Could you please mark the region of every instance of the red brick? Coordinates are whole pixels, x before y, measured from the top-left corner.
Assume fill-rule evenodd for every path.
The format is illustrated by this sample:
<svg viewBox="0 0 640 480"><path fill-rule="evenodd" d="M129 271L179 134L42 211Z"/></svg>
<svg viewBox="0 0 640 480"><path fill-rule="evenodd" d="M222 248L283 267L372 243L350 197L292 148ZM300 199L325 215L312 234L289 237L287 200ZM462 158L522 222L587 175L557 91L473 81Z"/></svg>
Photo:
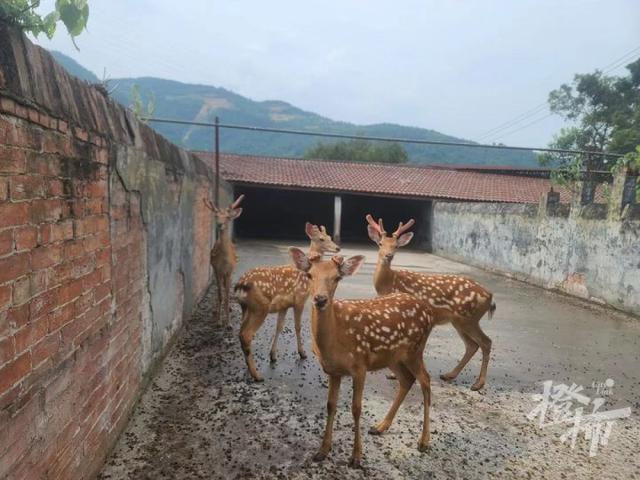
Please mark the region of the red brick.
<svg viewBox="0 0 640 480"><path fill-rule="evenodd" d="M24 150L17 148L11 148L0 146L0 173L17 174L25 173L27 164L27 158L26 153Z"/></svg>
<svg viewBox="0 0 640 480"><path fill-rule="evenodd" d="M36 109L32 108L28 108L28 117L31 122L36 123L38 122L39 118L39 113Z"/></svg>
<svg viewBox="0 0 640 480"><path fill-rule="evenodd" d="M38 366L41 362L51 358L54 354L58 352L60 345L60 338L57 334L46 336L43 340L33 347L32 352L32 362L34 366Z"/></svg>
<svg viewBox="0 0 640 480"><path fill-rule="evenodd" d="M86 193L88 197L98 198L102 198L107 196L107 181L101 181L99 182L94 182L87 185Z"/></svg>
<svg viewBox="0 0 640 480"><path fill-rule="evenodd" d="M87 131L79 127L74 127L74 134L76 138L84 142L87 142L89 138L89 135Z"/></svg>
<svg viewBox="0 0 640 480"><path fill-rule="evenodd" d="M46 316L29 323L16 333L14 337L16 353L19 354L39 342L48 332L48 322Z"/></svg>
<svg viewBox="0 0 640 480"><path fill-rule="evenodd" d="M72 321L75 316L76 308L73 303L69 303L49 313L47 317L48 321L48 332L54 332L58 330L65 325Z"/></svg>
<svg viewBox="0 0 640 480"><path fill-rule="evenodd" d="M59 304L63 305L76 298L80 296L83 290L82 283L82 279L76 279L62 286L57 289L57 296L59 300Z"/></svg>
<svg viewBox="0 0 640 480"><path fill-rule="evenodd" d="M58 289L54 289L46 292L32 299L29 304L29 318L31 321L54 310L59 305L63 303L57 298Z"/></svg>
<svg viewBox="0 0 640 480"><path fill-rule="evenodd" d="M32 227L27 227L16 229L14 234L15 236L16 250L20 251L23 250L30 250L36 247L37 243L37 237L38 231L37 227Z"/></svg>
<svg viewBox="0 0 640 480"><path fill-rule="evenodd" d="M45 245L51 243L67 240L73 238L73 223L70 219L65 221L53 224L45 224L40 226L40 244Z"/></svg>
<svg viewBox="0 0 640 480"><path fill-rule="evenodd" d="M8 197L8 178L4 177L0 177L0 201L5 201Z"/></svg>
<svg viewBox="0 0 640 480"><path fill-rule="evenodd" d="M60 159L56 156L52 155L30 154L27 160L28 167L27 168L28 172L50 177L56 177L60 175L61 171Z"/></svg>
<svg viewBox="0 0 640 480"><path fill-rule="evenodd" d="M95 288L94 293L94 298L96 302L98 302L102 300L108 296L111 292L111 283L107 282Z"/></svg>
<svg viewBox="0 0 640 480"><path fill-rule="evenodd" d="M13 359L15 355L15 350L13 340L14 339L10 337L0 340L0 365L2 365L9 361Z"/></svg>
<svg viewBox="0 0 640 480"><path fill-rule="evenodd" d="M30 267L30 255L27 253L22 253L20 254L15 254L0 260L0 284L19 278L29 271Z"/></svg>
<svg viewBox="0 0 640 480"><path fill-rule="evenodd" d="M61 263L63 254L63 249L62 245L50 245L36 248L32 251L32 268L35 270L46 268Z"/></svg>
<svg viewBox="0 0 640 480"><path fill-rule="evenodd" d="M30 218L32 224L37 224L49 222L56 222L62 219L63 215L63 202L59 199L49 199L45 200L34 200L31 204Z"/></svg>
<svg viewBox="0 0 640 480"><path fill-rule="evenodd" d="M44 185L43 180L40 176L34 175L21 175L10 177L10 196L12 200L22 200L44 197Z"/></svg>
<svg viewBox="0 0 640 480"><path fill-rule="evenodd" d="M46 189L46 195L49 197L60 197L64 195L64 185L62 180L56 178L52 179L48 179L45 183Z"/></svg>
<svg viewBox="0 0 640 480"><path fill-rule="evenodd" d="M29 319L29 315L30 305L25 303L24 305L17 307L12 308L8 310L7 315L7 324L13 328L18 329L27 323Z"/></svg>
<svg viewBox="0 0 640 480"><path fill-rule="evenodd" d="M29 213L29 204L25 202L19 203L6 203L0 204L0 229L11 226L19 226L28 223Z"/></svg>
<svg viewBox="0 0 640 480"><path fill-rule="evenodd" d="M58 122L58 130L63 133L67 133L68 129L68 124L66 121L60 120Z"/></svg>
<svg viewBox="0 0 640 480"><path fill-rule="evenodd" d="M6 307L8 307L11 301L11 285L2 285L4 286L0 286L0 311L5 310Z"/></svg>
<svg viewBox="0 0 640 480"><path fill-rule="evenodd" d="M0 256L7 255L13 251L14 231L9 229L7 230L0 231Z"/></svg>
<svg viewBox="0 0 640 480"><path fill-rule="evenodd" d="M85 254L84 242L81 240L72 240L64 243L63 248L64 246L64 251L63 256L65 260L71 260L79 257Z"/></svg>
<svg viewBox="0 0 640 480"><path fill-rule="evenodd" d="M13 302L16 306L22 304L28 301L35 296L45 291L47 287L48 277L48 270L39 270L31 273L14 281L13 288Z"/></svg>
<svg viewBox="0 0 640 480"><path fill-rule="evenodd" d="M95 260L96 258L96 267L101 266L111 262L111 249L107 248L104 249L96 253Z"/></svg>
<svg viewBox="0 0 640 480"><path fill-rule="evenodd" d="M31 370L31 352L26 352L10 363L1 368L0 369L0 396L12 386L26 376Z"/></svg>
<svg viewBox="0 0 640 480"><path fill-rule="evenodd" d="M62 328L61 332L63 341L70 342L79 337L98 319L100 312L100 307L94 307L89 310ZM74 342L76 345L80 342Z"/></svg>

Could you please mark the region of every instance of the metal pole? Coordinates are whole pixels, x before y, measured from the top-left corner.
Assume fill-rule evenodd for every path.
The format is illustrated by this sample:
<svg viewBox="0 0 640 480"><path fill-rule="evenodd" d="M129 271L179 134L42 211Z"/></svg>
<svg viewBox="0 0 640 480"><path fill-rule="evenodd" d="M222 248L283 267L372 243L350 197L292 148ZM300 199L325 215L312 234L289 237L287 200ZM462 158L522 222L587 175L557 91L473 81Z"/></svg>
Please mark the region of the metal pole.
<svg viewBox="0 0 640 480"><path fill-rule="evenodd" d="M215 203L216 207L220 208L220 168L219 161L220 163L219 152L219 119L216 115L215 120L215 144L214 148L215 154L215 173L216 177L215 182Z"/></svg>

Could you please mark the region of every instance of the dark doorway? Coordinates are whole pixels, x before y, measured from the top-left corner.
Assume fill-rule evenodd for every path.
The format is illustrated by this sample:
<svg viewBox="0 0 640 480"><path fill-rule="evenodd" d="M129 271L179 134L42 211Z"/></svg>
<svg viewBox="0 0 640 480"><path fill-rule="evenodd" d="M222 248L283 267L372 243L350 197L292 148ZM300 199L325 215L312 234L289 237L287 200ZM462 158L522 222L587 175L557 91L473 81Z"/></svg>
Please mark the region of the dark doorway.
<svg viewBox="0 0 640 480"><path fill-rule="evenodd" d="M331 232L333 225L334 197L332 194L304 191L294 191L265 188L234 186L235 197L243 193L247 197L243 203L243 213L234 224L235 235L239 238L251 238L290 239L301 240L305 239L304 226L307 221L319 225L324 225Z"/></svg>
<svg viewBox="0 0 640 480"><path fill-rule="evenodd" d="M430 229L431 201L426 201L353 195L343 195L342 206L343 210L342 217L342 241L347 242L370 242L367 233L365 215L370 212L376 219L383 218L385 229L390 233L396 229L400 221L405 222L411 218L415 219L416 223L412 230L415 236L410 247L430 250Z"/></svg>

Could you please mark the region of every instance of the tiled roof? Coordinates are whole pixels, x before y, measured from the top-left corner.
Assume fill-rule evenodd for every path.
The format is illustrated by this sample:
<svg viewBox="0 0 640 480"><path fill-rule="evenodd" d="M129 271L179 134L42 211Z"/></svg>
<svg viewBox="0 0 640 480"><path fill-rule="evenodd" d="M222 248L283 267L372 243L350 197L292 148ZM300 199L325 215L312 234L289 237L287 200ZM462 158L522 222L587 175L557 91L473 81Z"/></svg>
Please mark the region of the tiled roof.
<svg viewBox="0 0 640 480"><path fill-rule="evenodd" d="M550 189L550 180L543 178L465 171L452 169L417 166L350 163L230 154L220 154L221 176L232 183L301 188L318 191L327 191L347 193L368 193L388 196L454 199L459 200L522 203L538 203L542 194ZM196 152L213 166L212 154L207 152ZM561 202L570 202L569 192L561 190Z"/></svg>

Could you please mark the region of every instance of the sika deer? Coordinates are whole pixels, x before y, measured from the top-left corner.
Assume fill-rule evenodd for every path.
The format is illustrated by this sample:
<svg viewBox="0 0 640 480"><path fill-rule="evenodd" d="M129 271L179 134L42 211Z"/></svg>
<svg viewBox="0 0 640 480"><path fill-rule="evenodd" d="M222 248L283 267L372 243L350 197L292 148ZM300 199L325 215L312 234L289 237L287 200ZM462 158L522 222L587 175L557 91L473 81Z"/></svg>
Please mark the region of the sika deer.
<svg viewBox="0 0 640 480"><path fill-rule="evenodd" d="M238 207L245 195L240 195L227 209L221 209L217 207L209 200L205 198L203 199L205 206L213 212L220 229L220 234L213 247L210 253L210 262L213 268L216 279L217 289L218 294L217 301L217 310L219 319L224 325L228 325L229 321L229 300L230 294L231 278L237 262L236 250L231 238L231 234L229 228L230 222L239 217L243 209Z"/></svg>
<svg viewBox="0 0 640 480"><path fill-rule="evenodd" d="M484 334L478 323L487 311L490 319L496 308L492 293L470 278L458 275L428 275L406 270L391 270L391 263L398 247L402 247L409 243L413 236L412 232L404 233L415 224L413 218L405 224L400 223L398 228L391 236L387 236L382 220L375 222L371 215L366 215L369 236L379 247L378 261L374 274L374 287L379 295L385 295L392 292L406 292L430 304L434 312L434 318L437 325L451 323L465 344L466 350L464 356L452 371L439 377L448 381L454 380L480 347L482 351L482 362L480 374L471 389L478 390L484 387L491 348L491 339Z"/></svg>
<svg viewBox="0 0 640 480"><path fill-rule="evenodd" d="M429 438L430 378L423 362L423 353L432 325L432 311L428 304L408 294L397 293L368 300L334 300L335 291L339 282L343 277L355 274L364 260L364 256L358 255L345 260L339 255L328 261L308 257L299 249L291 247L289 252L296 267L308 275L313 304L311 325L313 349L323 369L329 376L329 387L327 407L327 422L321 447L314 457L317 462L325 459L331 448L333 423L335 416L341 378L347 375L353 378L352 412L354 420L355 439L350 465L357 468L360 464L362 455L360 431L360 417L366 372L387 368L395 372L399 379L399 389L386 417L377 426L370 429L371 434L381 434L389 428L397 411L414 382L418 378L423 394L424 410L423 430L418 445L420 451L427 450Z"/></svg>
<svg viewBox="0 0 640 480"><path fill-rule="evenodd" d="M276 361L277 345L278 338L283 328L287 310L292 307L294 312L294 320L297 345L299 356L304 360L307 356L305 352L301 335L301 319L304 306L308 297L308 281L305 275L301 274L297 269L289 265L284 266L255 268L243 274L235 286L235 293L243 312L242 322L240 330L240 340L249 372L256 381L262 381L262 377L258 374L251 350L251 344L254 336L261 326L269 313L278 313L276 328L270 353L270 359L272 363ZM318 227L307 222L305 228L305 232L310 240L309 254L321 256L326 252L337 252L341 249L332 241L324 226Z"/></svg>

